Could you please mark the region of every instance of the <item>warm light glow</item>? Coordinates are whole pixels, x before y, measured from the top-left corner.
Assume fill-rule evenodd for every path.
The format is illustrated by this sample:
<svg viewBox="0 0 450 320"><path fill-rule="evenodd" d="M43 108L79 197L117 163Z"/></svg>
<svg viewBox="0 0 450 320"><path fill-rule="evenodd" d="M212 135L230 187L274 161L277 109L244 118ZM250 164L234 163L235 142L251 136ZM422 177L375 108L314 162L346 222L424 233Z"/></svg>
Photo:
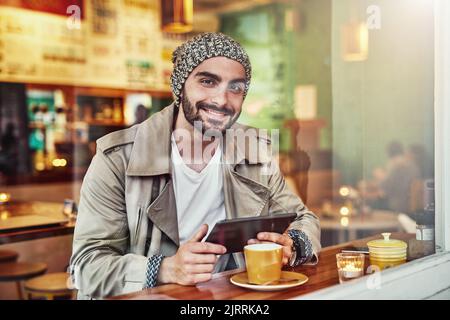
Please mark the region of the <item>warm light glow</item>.
<svg viewBox="0 0 450 320"><path fill-rule="evenodd" d="M368 39L369 35L367 26L363 23L348 23L342 27L341 41L343 59L346 61L363 61L367 59L368 55Z"/></svg>
<svg viewBox="0 0 450 320"><path fill-rule="evenodd" d="M41 171L45 170L45 164L43 162L39 162L35 164L35 168L37 171Z"/></svg>
<svg viewBox="0 0 450 320"><path fill-rule="evenodd" d="M65 167L67 164L67 160L65 159L55 159L52 161L52 165L55 167Z"/></svg>
<svg viewBox="0 0 450 320"><path fill-rule="evenodd" d="M350 262L344 266L343 270L349 272L360 272L362 269L355 266L355 263L351 262Z"/></svg>
<svg viewBox="0 0 450 320"><path fill-rule="evenodd" d="M348 207L344 206L340 208L340 214L343 216L348 216L350 211Z"/></svg>
<svg viewBox="0 0 450 320"><path fill-rule="evenodd" d="M161 9L162 17L162 28L163 32L174 33L186 33L192 31L193 27L193 0L161 0L162 10Z"/></svg>
<svg viewBox="0 0 450 320"><path fill-rule="evenodd" d="M5 203L9 201L10 199L10 194L8 193L0 193L0 203Z"/></svg>
<svg viewBox="0 0 450 320"><path fill-rule="evenodd" d="M2 211L0 214L0 220L4 220L3 221L8 219L9 217L9 212L7 211Z"/></svg>
<svg viewBox="0 0 450 320"><path fill-rule="evenodd" d="M340 221L341 225L341 226L346 227L349 225L349 221L348 217L342 217Z"/></svg>
<svg viewBox="0 0 450 320"><path fill-rule="evenodd" d="M350 189L348 187L344 186L339 189L339 194L343 197L347 197L350 193Z"/></svg>

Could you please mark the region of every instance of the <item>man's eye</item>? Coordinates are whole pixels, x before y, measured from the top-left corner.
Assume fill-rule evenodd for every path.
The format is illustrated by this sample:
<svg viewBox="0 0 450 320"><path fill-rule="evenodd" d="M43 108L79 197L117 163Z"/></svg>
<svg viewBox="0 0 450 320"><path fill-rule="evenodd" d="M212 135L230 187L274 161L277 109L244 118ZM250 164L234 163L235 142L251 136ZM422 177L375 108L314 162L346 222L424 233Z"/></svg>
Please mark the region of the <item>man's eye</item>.
<svg viewBox="0 0 450 320"><path fill-rule="evenodd" d="M244 90L243 86L238 84L231 84L229 87L232 92L235 93L242 93Z"/></svg>
<svg viewBox="0 0 450 320"><path fill-rule="evenodd" d="M214 85L214 80L210 79L201 79L200 82L205 85L207 86L211 86Z"/></svg>

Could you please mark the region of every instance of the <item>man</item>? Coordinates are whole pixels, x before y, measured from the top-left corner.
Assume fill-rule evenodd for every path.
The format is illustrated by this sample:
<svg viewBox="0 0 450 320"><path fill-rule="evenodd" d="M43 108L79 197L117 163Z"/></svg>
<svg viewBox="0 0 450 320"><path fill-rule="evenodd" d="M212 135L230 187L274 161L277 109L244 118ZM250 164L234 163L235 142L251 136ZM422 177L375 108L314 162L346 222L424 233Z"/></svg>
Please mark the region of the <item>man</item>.
<svg viewBox="0 0 450 320"><path fill-rule="evenodd" d="M249 59L243 48L231 38L219 33L206 33L195 37L178 48L173 55L174 68L171 78L171 86L175 99L174 103L141 124L107 135L97 141L97 152L84 179L74 240L71 268L74 284L79 290L79 298L98 298L120 294L166 283L191 285L210 280L213 272L244 266L242 254L227 254L223 246L202 241L217 221L228 218L296 212L298 216L285 234L261 233L249 243L264 241L280 243L284 248L283 264L316 263L320 245L320 229L317 217L305 207L301 200L289 191L277 166L274 170L264 170L271 161L267 148L247 148L231 139L225 140L228 133L252 129L236 123L250 84L251 68ZM267 146L270 141L256 134L257 146Z"/></svg>

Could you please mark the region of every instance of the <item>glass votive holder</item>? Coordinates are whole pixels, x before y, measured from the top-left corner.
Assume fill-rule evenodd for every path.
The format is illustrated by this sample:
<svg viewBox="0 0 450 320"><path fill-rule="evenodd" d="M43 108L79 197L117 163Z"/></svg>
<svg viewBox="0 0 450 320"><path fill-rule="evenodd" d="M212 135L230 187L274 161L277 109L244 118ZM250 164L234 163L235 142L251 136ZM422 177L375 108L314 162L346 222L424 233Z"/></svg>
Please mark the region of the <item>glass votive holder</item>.
<svg viewBox="0 0 450 320"><path fill-rule="evenodd" d="M336 253L337 266L339 278L339 282L341 283L361 277L364 275L364 264L365 258L364 254L354 253Z"/></svg>

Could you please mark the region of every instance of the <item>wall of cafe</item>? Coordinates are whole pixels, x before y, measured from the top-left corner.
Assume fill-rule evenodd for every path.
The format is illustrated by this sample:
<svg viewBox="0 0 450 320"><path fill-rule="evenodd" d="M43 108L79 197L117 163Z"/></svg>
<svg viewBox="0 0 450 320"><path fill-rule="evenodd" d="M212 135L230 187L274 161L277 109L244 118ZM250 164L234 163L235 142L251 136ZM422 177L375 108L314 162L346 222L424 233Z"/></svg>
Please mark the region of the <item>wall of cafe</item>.
<svg viewBox="0 0 450 320"><path fill-rule="evenodd" d="M396 139L406 147L411 144L419 144L425 147L427 155L427 172L432 173L434 148L434 121L433 104L434 76L433 1L427 0L345 0L332 3L332 34L333 150L335 154L334 166L340 169L345 183L354 183L363 177L370 178L373 167L384 165L387 158L385 149L388 143ZM342 27L347 23L357 21L366 21L368 15L366 10L371 5L376 5L380 10L380 29L369 30L367 59L360 61L344 61L342 57Z"/></svg>
<svg viewBox="0 0 450 320"><path fill-rule="evenodd" d="M253 126L265 128L282 128L286 119L295 118L294 110L295 106L294 90L299 85L314 85L317 89L317 117L323 119L327 122L327 127L321 132L320 147L326 149L331 147L331 127L332 123L331 114L331 39L330 30L331 0L304 0L300 1L292 1L289 5L281 4L274 4L258 7L251 10L225 14L221 16L220 30L236 38L246 49L250 56L253 68L251 89L246 99L240 121ZM281 150L289 149L290 134L286 131L281 131Z"/></svg>
<svg viewBox="0 0 450 320"><path fill-rule="evenodd" d="M293 72L293 79L292 83L296 86L301 85L314 85L317 89L317 117L326 121L326 126L321 130L320 145L321 149L330 149L332 145L332 95L331 72L331 0L304 0L300 1L292 1L293 4L292 9L296 12L295 21L295 28L292 32L292 38L293 44L289 54Z"/></svg>
<svg viewBox="0 0 450 320"><path fill-rule="evenodd" d="M66 12L64 5L71 3L52 4L39 1L13 1L7 0L0 5L0 34L3 42L0 48L0 81L83 86L129 89L156 90L169 90L168 81L172 66L171 55L174 48L181 42L173 37L164 36L160 30L160 14L159 1L138 0L102 1L89 0L72 2L73 7L79 7L81 19L76 18L76 11Z"/></svg>

